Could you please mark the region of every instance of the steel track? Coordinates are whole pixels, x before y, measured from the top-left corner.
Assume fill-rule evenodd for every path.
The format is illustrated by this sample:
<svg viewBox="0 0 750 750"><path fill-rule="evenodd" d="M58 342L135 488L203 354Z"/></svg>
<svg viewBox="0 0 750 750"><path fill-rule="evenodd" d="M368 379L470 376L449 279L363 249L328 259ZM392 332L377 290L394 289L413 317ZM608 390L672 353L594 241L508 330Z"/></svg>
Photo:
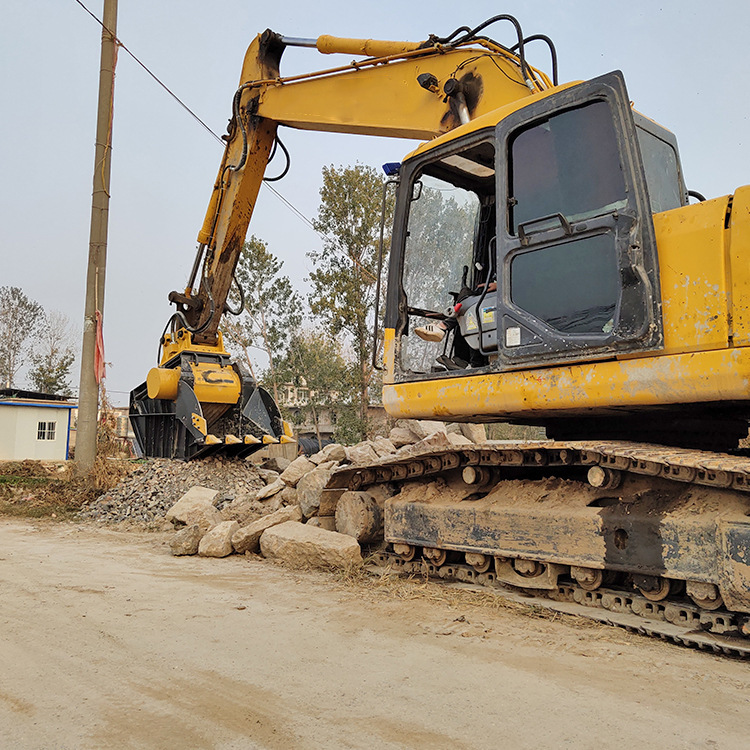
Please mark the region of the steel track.
<svg viewBox="0 0 750 750"><path fill-rule="evenodd" d="M436 477L449 471L469 466L490 467L497 470L496 476L501 480L503 467L519 468L590 467L596 465L638 475L657 477L672 481L750 493L750 458L712 452L623 441L584 441L492 442L459 448L435 447L420 450L419 445L410 447L371 465L347 467L336 472L327 487L359 490L376 483L411 481L424 477ZM501 588L505 598L535 605L554 611L579 616L678 644L716 653L745 658L750 657L750 639L742 634L750 631L747 615L725 611L707 611L685 601L673 600L655 603L634 592L601 588L592 592L572 583L566 583L549 592L531 589L517 590L496 581L493 572L478 573L468 565L449 563L438 568L426 559L408 562L392 553L378 552L375 559L399 572L433 577L466 584Z"/></svg>
<svg viewBox="0 0 750 750"><path fill-rule="evenodd" d="M468 565L449 563L438 568L428 561L423 559L407 562L393 553L381 551L372 556L376 563L406 575L418 575L480 587L488 587L502 592L503 598L527 605L532 604L548 610L576 616L625 629L630 632L657 638L679 645L739 658L750 658L750 639L742 635L743 616L725 611L707 611L682 601L653 602L633 592L601 588L591 592L571 583L566 583L549 592L531 589L518 590L497 581L493 573L478 573Z"/></svg>
<svg viewBox="0 0 750 750"><path fill-rule="evenodd" d="M590 467L595 465L641 475L658 477L677 482L750 492L750 458L712 452L668 447L624 441L526 441L518 443L492 442L464 448L441 448L422 451L408 449L370 465L347 467L336 472L328 487L347 487L352 490L358 490L370 484L414 479L425 476L438 475L446 471L467 466L506 467Z"/></svg>

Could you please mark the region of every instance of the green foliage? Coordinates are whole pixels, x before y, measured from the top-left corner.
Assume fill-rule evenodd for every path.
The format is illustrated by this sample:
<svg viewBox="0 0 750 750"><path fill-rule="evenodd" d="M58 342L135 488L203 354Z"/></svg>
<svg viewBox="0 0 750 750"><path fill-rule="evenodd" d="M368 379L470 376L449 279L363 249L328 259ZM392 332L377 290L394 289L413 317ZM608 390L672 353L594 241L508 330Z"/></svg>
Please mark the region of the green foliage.
<svg viewBox="0 0 750 750"><path fill-rule="evenodd" d="M14 379L29 357L30 351L30 343L43 318L43 309L41 305L27 297L19 287L0 287L0 387L11 388L14 384Z"/></svg>
<svg viewBox="0 0 750 750"><path fill-rule="evenodd" d="M354 360L352 371L352 398L358 402L358 427L353 428L360 438L366 433L367 411L372 374L372 316L374 308L383 187L383 180L375 168L359 164L351 167L323 167L323 185L320 191L321 201L314 227L324 238L322 250L308 253L316 268L309 276L312 287L309 302L313 314L320 319L331 336L340 337L351 343ZM386 208L386 227L390 227L393 205L392 192ZM390 243L386 236L383 248L388 248Z"/></svg>
<svg viewBox="0 0 750 750"><path fill-rule="evenodd" d="M75 351L72 344L72 334L69 320L62 314L54 311L44 315L37 342L30 357L33 367L29 374L29 379L34 389L47 393L69 396L72 390L69 381L71 367L75 359Z"/></svg>
<svg viewBox="0 0 750 750"><path fill-rule="evenodd" d="M276 361L285 354L291 337L300 324L302 316L302 303L300 297L293 289L289 278L281 273L283 263L269 251L265 242L252 236L244 245L235 274L237 281L243 292L245 305L243 313L237 318L225 317L224 326L229 343L241 349L253 374L255 369L249 350L256 349L264 352L268 359L269 365L266 379L275 390L280 381L276 374ZM234 295L233 304L238 305L239 295Z"/></svg>
<svg viewBox="0 0 750 750"><path fill-rule="evenodd" d="M307 389L309 402L296 408L296 421L313 421L318 432L322 412L327 411L338 427L342 419L347 423L352 421L346 415L356 414L357 408L349 396L352 390L352 368L342 355L340 347L333 338L324 333L315 331L300 331L292 336L285 356L277 362L276 374L279 382Z"/></svg>

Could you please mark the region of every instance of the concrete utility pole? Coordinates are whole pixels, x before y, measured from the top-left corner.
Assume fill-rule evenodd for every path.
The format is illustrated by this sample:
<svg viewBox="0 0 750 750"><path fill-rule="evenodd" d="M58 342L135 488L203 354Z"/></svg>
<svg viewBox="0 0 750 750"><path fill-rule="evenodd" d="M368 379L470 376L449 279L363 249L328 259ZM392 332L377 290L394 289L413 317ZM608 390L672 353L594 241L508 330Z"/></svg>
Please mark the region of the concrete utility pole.
<svg viewBox="0 0 750 750"><path fill-rule="evenodd" d="M97 312L103 313L104 302L111 153L111 142L113 111L114 77L116 53L117 0L104 0L96 139L89 248L81 362L78 415L75 454L79 474L88 474L93 468L96 452L99 385L95 369L97 328Z"/></svg>

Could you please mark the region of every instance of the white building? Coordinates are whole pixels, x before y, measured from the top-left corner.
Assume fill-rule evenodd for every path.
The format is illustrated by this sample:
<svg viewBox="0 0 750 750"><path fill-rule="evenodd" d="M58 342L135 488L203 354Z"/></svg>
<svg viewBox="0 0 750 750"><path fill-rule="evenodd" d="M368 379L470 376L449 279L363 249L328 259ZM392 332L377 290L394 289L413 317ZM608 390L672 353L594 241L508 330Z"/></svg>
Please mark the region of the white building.
<svg viewBox="0 0 750 750"><path fill-rule="evenodd" d="M60 461L68 459L71 412L77 405L62 397L37 392L14 389L0 389L0 460L43 460Z"/></svg>

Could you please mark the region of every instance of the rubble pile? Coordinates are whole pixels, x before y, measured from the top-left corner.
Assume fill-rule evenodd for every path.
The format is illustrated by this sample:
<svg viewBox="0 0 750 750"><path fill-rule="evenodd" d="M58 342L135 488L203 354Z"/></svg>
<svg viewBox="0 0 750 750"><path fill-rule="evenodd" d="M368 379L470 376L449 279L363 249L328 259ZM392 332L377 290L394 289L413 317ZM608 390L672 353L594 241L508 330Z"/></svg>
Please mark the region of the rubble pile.
<svg viewBox="0 0 750 750"><path fill-rule="evenodd" d="M352 446L329 444L311 457L299 456L294 461L273 457L257 467L253 462L216 457L188 463L157 459L149 460L116 486L80 511L78 518L103 522L171 523L177 532L170 543L171 554L211 557L259 553L294 566L339 567L362 563L359 543L369 543L382 536L384 503L397 490L388 485L369 488L368 493L326 488L334 472L341 466L370 464L429 451L462 447L486 441L483 426L401 419L386 437L379 436Z"/></svg>
<svg viewBox="0 0 750 750"><path fill-rule="evenodd" d="M151 459L141 465L115 487L81 509L78 519L114 523L133 521L147 523L163 519L168 511L188 490L197 485L220 491L219 506L236 500L250 501L265 484L259 473L258 468L248 461L236 461L217 457L186 463L164 459ZM257 509L259 513L264 509L259 505Z"/></svg>
<svg viewBox="0 0 750 750"><path fill-rule="evenodd" d="M272 458L255 471L263 484L248 497L235 497L228 503L224 489L217 489L217 483L193 486L166 511L166 519L174 525L176 532L170 543L170 551L176 556L197 554L204 557L225 557L231 554L260 554L295 567L348 567L362 563L360 544L375 541L382 533L384 503L396 490L382 484L366 492L351 492L326 487L339 466L367 464L426 451L466 446L486 440L484 429L475 425L446 425L440 422L401 420L387 438L379 436L350 447L332 443L310 457L299 456L292 462Z"/></svg>

